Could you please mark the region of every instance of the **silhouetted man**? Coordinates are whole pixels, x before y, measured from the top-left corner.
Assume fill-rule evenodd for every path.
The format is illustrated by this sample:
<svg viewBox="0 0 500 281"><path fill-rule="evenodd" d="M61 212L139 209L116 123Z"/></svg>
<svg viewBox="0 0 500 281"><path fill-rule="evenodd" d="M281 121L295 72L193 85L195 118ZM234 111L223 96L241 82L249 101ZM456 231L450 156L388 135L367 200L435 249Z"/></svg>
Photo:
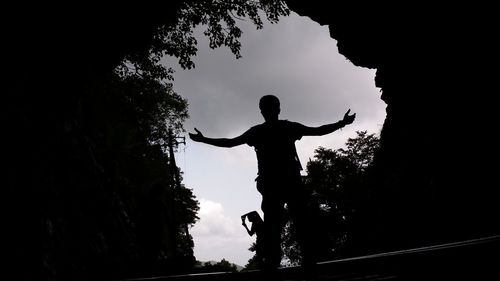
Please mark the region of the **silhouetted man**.
<svg viewBox="0 0 500 281"><path fill-rule="evenodd" d="M263 237L264 223L257 211L252 211L248 213L241 216L242 224L245 228L250 236L256 235L255 249L257 262L259 268L263 268L263 248L264 246L263 241ZM252 224L250 230L246 224L246 217Z"/></svg>
<svg viewBox="0 0 500 281"><path fill-rule="evenodd" d="M292 219L296 227L303 260L302 265L306 272L314 272L314 266L316 262L313 245L314 241L314 230L310 224L308 202L308 195L303 187L300 171L302 168L296 151L295 142L305 136L319 136L331 133L353 122L356 114L349 115L350 109L346 112L343 119L337 122L316 127L310 127L294 122L279 119L280 107L279 99L273 95L264 95L259 102L259 108L266 122L252 127L241 135L234 138L208 138L195 128L196 134L189 134L193 141L201 142L220 147L232 147L244 144L254 147L257 155L258 165L257 189L262 195L262 203L261 207L264 214L264 264L266 272L275 272L281 261L281 232L284 213L284 207L286 203Z"/></svg>

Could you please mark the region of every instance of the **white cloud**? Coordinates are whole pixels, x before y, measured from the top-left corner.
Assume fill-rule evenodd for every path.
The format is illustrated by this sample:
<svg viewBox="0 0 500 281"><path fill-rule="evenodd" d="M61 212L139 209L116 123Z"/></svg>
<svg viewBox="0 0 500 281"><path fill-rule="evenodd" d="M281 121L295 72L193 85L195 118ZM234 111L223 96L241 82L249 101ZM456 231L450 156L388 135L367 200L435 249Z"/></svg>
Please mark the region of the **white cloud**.
<svg viewBox="0 0 500 281"><path fill-rule="evenodd" d="M255 238L249 236L241 225L239 218L234 218L226 214L221 203L216 202L202 198L200 200L200 210L198 214L201 219L191 228L191 233L193 237L195 245L194 249L196 258L201 261L207 261L212 260L219 261L223 258L239 265L244 266L253 254L248 249Z"/></svg>
<svg viewBox="0 0 500 281"><path fill-rule="evenodd" d="M198 214L200 218L199 222L196 223L192 229L193 235L202 236L216 236L220 235L227 236L231 236L235 235L236 231L233 220L225 215L224 212L223 206L219 203L208 200L202 198L198 201L200 201L200 210Z"/></svg>

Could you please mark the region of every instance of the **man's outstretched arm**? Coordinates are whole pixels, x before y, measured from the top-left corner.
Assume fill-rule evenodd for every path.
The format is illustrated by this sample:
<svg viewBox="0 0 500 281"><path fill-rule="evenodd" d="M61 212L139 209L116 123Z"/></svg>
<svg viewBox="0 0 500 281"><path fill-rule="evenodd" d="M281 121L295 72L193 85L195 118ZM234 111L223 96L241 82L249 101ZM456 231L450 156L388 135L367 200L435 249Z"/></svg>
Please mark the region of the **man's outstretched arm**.
<svg viewBox="0 0 500 281"><path fill-rule="evenodd" d="M198 142L202 142L208 144L220 147L232 147L247 143L246 142L243 134L237 137L233 138L209 138L204 136L199 130L195 128L196 134L190 133L189 134L190 138L194 141Z"/></svg>
<svg viewBox="0 0 500 281"><path fill-rule="evenodd" d="M353 122L355 118L356 114L349 115L350 111L350 108L345 114L342 120L338 121L339 122L324 125L317 127L309 127L305 126L304 130L303 135L308 136L319 136L328 134L333 132L349 124L353 123Z"/></svg>

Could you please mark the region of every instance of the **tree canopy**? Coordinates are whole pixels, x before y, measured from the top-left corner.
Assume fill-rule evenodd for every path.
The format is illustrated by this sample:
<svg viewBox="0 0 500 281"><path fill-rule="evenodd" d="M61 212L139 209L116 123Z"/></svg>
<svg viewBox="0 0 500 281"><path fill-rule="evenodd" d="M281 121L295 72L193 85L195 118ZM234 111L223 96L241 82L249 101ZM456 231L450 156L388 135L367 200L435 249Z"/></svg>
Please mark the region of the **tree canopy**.
<svg viewBox="0 0 500 281"><path fill-rule="evenodd" d="M350 238L353 218L358 209L370 195L366 182L369 170L379 146L379 138L374 134L370 134L366 131L356 131L356 137L348 139L344 148L332 149L320 147L315 150L314 158L308 161L306 169L307 175L303 177L305 184L311 195L311 205L315 210L315 223L319 230L317 234L317 243L322 245L318 253L320 259L325 260L342 257L343 247ZM296 235L293 223L288 218L282 236L283 240L282 245L285 263L296 266L300 261L300 250L296 240Z"/></svg>

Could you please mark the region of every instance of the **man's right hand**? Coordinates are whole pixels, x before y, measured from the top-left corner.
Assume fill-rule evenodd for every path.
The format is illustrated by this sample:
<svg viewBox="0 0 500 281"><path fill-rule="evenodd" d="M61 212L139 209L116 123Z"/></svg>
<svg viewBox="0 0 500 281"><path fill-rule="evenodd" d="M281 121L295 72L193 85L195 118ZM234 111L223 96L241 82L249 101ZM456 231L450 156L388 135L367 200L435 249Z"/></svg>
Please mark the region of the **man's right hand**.
<svg viewBox="0 0 500 281"><path fill-rule="evenodd" d="M348 124L354 123L353 122L355 118L356 114L357 113L355 113L351 115L349 115L350 111L350 108L345 114L342 121L347 125Z"/></svg>
<svg viewBox="0 0 500 281"><path fill-rule="evenodd" d="M197 134L189 133L190 138L194 141L199 142L203 141L204 137L205 138L201 132L196 128L193 129L197 132L195 133Z"/></svg>

